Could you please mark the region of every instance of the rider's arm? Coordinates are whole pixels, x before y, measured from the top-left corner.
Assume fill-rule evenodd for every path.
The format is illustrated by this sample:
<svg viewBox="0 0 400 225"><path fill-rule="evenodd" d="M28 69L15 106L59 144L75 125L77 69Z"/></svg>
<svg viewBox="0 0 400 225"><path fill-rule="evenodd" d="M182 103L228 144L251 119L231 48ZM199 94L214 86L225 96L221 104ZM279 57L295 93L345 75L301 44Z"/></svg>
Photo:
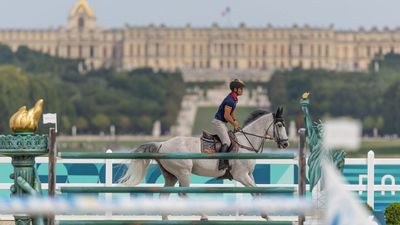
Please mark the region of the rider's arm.
<svg viewBox="0 0 400 225"><path fill-rule="evenodd" d="M236 129L238 126L237 122L233 117L231 114L232 108L233 107L231 107L227 105L226 105L224 109L224 118Z"/></svg>
<svg viewBox="0 0 400 225"><path fill-rule="evenodd" d="M237 121L236 112L236 108L234 111L233 109L232 116L233 120L236 121Z"/></svg>

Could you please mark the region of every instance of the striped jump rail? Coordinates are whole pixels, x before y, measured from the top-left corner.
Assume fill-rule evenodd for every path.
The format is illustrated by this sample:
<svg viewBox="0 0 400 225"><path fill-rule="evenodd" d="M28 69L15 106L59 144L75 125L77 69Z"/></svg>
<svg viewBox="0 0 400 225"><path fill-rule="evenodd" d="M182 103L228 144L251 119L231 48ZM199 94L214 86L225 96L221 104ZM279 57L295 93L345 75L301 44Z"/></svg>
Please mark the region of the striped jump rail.
<svg viewBox="0 0 400 225"><path fill-rule="evenodd" d="M158 220L131 220L133 221L125 220L88 220L86 221L59 221L58 224L61 225L228 225L226 224L233 225L293 225L293 222L289 221L269 221L235 220L237 221L231 220L218 220L206 221L196 220L192 221L188 220L168 220L164 221Z"/></svg>
<svg viewBox="0 0 400 225"><path fill-rule="evenodd" d="M272 152L256 154L252 153L217 153L213 154L193 153L130 153L126 152L120 153L121 152L116 153L94 152L87 153L77 152L59 152L58 155L59 158L68 159L295 159L297 155L293 152Z"/></svg>
<svg viewBox="0 0 400 225"><path fill-rule="evenodd" d="M295 187L83 187L61 187L60 190L63 193L271 193L278 194L291 193L295 192Z"/></svg>

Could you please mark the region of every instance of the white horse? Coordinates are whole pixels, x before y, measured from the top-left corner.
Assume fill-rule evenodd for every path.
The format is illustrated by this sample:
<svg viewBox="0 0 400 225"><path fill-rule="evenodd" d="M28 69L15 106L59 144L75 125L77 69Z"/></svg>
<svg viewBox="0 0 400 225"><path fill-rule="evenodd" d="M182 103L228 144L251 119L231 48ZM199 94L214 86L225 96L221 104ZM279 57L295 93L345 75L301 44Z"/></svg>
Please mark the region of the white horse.
<svg viewBox="0 0 400 225"><path fill-rule="evenodd" d="M289 144L284 122L282 115L283 109L279 107L276 113L270 113L262 110L258 110L250 114L245 122L242 131L235 133L240 147L238 153L245 153L252 152L257 153L262 149L265 139L273 139L277 144L279 148L287 148ZM221 177L225 174L226 170L218 170L218 159L211 160L207 159L188 159L166 160L156 160L159 166L165 179L164 187L174 186L179 181L180 187L188 187L190 184L190 177L192 173L197 175L211 177ZM200 138L196 137L176 137L164 142L151 143L142 145L134 151L140 153L201 153L201 147ZM229 160L230 172L234 180L238 181L247 187L256 187L253 172L256 164L256 160L247 160ZM139 184L146 174L149 165L151 160L147 159L133 159L124 175L120 180L120 183L133 186ZM165 199L169 197L169 193L162 193L159 197ZM205 214L200 219L206 220ZM268 219L267 215L262 215L263 218ZM167 216L163 215L163 219L167 219Z"/></svg>

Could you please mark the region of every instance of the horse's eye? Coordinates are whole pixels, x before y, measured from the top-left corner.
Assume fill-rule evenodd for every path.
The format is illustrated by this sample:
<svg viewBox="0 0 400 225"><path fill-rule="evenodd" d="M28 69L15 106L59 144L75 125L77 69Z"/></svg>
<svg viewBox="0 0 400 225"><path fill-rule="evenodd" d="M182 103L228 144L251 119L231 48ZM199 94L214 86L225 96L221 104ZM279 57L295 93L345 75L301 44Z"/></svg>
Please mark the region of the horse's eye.
<svg viewBox="0 0 400 225"><path fill-rule="evenodd" d="M279 123L278 126L278 127L282 127L283 125Z"/></svg>

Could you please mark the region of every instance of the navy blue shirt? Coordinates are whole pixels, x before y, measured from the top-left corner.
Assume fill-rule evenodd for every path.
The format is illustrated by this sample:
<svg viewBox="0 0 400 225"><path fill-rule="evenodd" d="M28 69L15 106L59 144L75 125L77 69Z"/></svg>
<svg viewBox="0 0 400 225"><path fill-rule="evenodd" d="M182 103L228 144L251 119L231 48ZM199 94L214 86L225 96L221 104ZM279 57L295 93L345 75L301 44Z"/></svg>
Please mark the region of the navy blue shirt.
<svg viewBox="0 0 400 225"><path fill-rule="evenodd" d="M223 122L227 123L228 121L225 119L224 114L225 106L228 106L232 108L231 112L230 113L232 114L236 107L237 101L237 97L234 93L230 93L223 101L220 105L216 114L215 113L215 118Z"/></svg>

